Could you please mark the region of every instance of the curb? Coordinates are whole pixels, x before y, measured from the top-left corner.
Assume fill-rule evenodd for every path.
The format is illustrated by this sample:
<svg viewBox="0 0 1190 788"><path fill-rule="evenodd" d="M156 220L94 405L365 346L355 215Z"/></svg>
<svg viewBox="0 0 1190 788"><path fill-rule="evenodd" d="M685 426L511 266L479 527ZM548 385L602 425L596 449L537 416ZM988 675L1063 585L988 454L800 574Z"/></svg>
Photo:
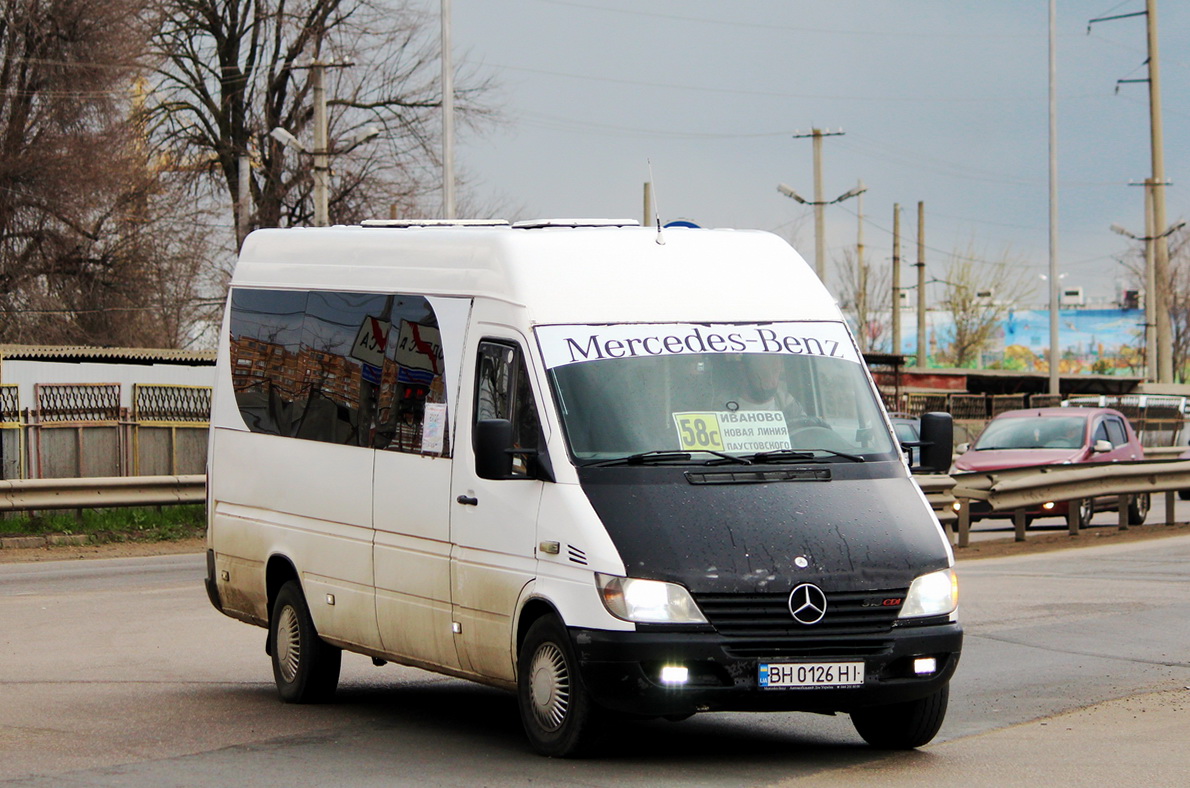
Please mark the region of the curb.
<svg viewBox="0 0 1190 788"><path fill-rule="evenodd" d="M39 548L54 545L80 545L89 543L89 536L82 534L53 534L45 536L0 537L0 549L18 549Z"/></svg>

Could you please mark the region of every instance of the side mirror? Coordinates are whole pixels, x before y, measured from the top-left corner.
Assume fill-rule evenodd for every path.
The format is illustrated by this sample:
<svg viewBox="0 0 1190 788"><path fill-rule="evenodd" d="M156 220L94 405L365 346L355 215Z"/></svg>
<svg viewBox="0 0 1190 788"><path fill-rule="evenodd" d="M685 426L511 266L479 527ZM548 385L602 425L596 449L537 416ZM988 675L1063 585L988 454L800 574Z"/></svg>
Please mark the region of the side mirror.
<svg viewBox="0 0 1190 788"><path fill-rule="evenodd" d="M965 454L970 448L970 442L964 442L957 445L955 452L958 454Z"/></svg>
<svg viewBox="0 0 1190 788"><path fill-rule="evenodd" d="M513 425L508 419L486 419L478 422L475 427L474 442L476 475L484 479L509 479L512 475L513 454L509 451L513 448Z"/></svg>
<svg viewBox="0 0 1190 788"><path fill-rule="evenodd" d="M953 459L953 420L951 414L939 412L924 413L920 418L921 424L921 466L924 471L942 474L948 473Z"/></svg>
<svg viewBox="0 0 1190 788"><path fill-rule="evenodd" d="M1114 447L1112 443L1107 440L1101 439L1094 442L1092 449L1094 453L1103 453L1112 451Z"/></svg>

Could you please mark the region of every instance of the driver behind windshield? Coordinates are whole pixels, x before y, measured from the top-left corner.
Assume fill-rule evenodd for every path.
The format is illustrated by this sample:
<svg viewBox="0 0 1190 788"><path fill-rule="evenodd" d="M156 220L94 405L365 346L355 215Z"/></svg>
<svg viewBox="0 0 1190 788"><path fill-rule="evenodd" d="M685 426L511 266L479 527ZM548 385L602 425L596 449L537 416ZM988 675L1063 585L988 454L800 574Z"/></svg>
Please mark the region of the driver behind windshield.
<svg viewBox="0 0 1190 788"><path fill-rule="evenodd" d="M788 391L783 380L784 365L780 356L761 354L741 354L742 386L736 386L740 390L726 401L725 409L729 411L783 411L788 424L806 417L806 411Z"/></svg>

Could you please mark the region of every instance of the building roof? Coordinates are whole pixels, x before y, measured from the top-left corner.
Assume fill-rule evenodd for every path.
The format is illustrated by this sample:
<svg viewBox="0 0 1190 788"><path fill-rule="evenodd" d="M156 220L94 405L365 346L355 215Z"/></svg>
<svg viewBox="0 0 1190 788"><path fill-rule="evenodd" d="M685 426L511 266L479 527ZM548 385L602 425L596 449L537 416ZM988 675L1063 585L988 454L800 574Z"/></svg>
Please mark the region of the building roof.
<svg viewBox="0 0 1190 788"><path fill-rule="evenodd" d="M0 360L49 361L72 363L82 362L124 364L172 364L198 366L212 366L215 362L216 355L214 350L196 351L192 350L136 348L121 348L74 346L52 346L0 344Z"/></svg>

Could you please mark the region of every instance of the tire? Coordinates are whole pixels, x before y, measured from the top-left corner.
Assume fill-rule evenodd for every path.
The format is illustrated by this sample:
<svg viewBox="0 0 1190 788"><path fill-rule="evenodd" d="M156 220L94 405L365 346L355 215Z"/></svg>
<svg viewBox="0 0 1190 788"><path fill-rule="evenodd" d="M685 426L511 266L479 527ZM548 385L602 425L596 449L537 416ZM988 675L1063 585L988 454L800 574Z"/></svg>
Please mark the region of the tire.
<svg viewBox="0 0 1190 788"><path fill-rule="evenodd" d="M274 677L281 699L288 703L318 703L333 699L339 678L342 650L324 642L318 635L311 618L299 581L293 580L284 584L277 595L270 620L269 634Z"/></svg>
<svg viewBox="0 0 1190 788"><path fill-rule="evenodd" d="M947 685L935 694L914 701L859 709L851 712L852 723L859 734L870 746L881 749L904 750L920 747L932 740L942 725L947 710L949 689Z"/></svg>
<svg viewBox="0 0 1190 788"><path fill-rule="evenodd" d="M1178 491L1178 498L1181 500L1190 500L1190 489L1184 489Z"/></svg>
<svg viewBox="0 0 1190 788"><path fill-rule="evenodd" d="M590 753L597 742L602 728L602 710L595 706L583 684L569 635L556 616L545 616L532 624L521 646L518 658L517 694L521 720L529 742L538 753L552 757L575 757Z"/></svg>
<svg viewBox="0 0 1190 788"><path fill-rule="evenodd" d="M1129 502L1127 510L1127 520L1129 525L1135 526L1142 525L1145 521L1149 512L1151 503L1150 494L1145 493L1133 495Z"/></svg>

